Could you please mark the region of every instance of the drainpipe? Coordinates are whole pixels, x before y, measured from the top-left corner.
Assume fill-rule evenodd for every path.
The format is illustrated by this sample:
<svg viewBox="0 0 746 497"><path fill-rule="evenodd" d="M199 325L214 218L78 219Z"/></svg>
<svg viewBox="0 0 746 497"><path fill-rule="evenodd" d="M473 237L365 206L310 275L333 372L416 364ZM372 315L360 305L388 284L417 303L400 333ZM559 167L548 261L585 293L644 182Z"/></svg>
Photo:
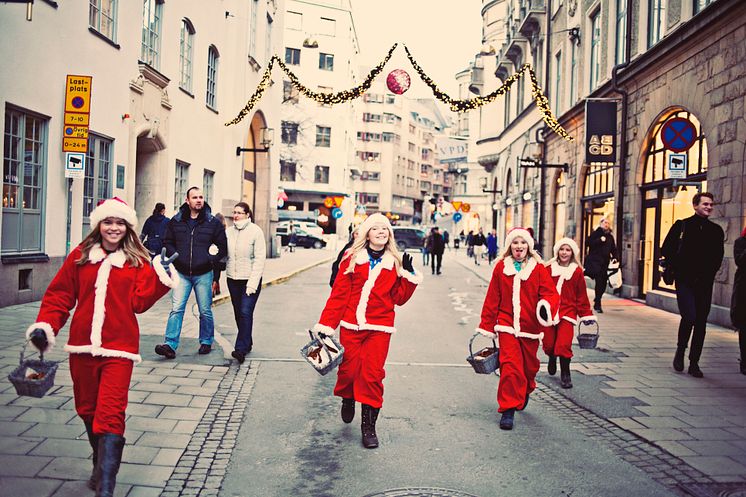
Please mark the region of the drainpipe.
<svg viewBox="0 0 746 497"><path fill-rule="evenodd" d="M538 231L539 235L538 243L545 253L544 240L546 197L546 167L540 168L540 200L539 227ZM544 80L543 85L545 93L549 93L549 80L551 44L551 22L552 0L547 0L547 19L546 26L545 61ZM546 125L543 132L544 138L541 144L542 160L546 163L546 135L549 129Z"/></svg>

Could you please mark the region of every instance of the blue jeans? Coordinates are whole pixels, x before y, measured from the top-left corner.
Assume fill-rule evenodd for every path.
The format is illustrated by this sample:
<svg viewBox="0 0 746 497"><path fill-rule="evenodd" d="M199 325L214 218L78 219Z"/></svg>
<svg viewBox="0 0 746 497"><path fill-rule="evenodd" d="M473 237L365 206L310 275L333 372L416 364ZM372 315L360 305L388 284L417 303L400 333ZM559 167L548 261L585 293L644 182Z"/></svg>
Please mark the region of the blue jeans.
<svg viewBox="0 0 746 497"><path fill-rule="evenodd" d="M172 292L172 309L169 315L165 335L165 343L174 350L178 348L183 319L186 305L193 288L200 314L199 323L199 340L200 344L212 345L214 337L214 322L211 308L212 302L212 293L213 271L201 275L187 276L176 271L180 279L179 284Z"/></svg>
<svg viewBox="0 0 746 497"><path fill-rule="evenodd" d="M250 296L245 295L247 280L236 280L228 278L227 283L233 307L235 320L238 328L238 333L235 346L235 350L245 354L251 351L253 344L252 334L253 326L253 317L254 311L261 289L262 285L261 278L256 292Z"/></svg>

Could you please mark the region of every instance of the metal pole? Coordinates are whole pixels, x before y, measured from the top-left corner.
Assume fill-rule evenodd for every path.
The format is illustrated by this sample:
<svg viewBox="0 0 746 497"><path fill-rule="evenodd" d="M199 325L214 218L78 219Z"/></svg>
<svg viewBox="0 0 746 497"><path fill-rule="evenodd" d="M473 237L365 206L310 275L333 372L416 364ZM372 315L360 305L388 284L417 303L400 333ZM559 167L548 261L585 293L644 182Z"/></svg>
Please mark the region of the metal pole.
<svg viewBox="0 0 746 497"><path fill-rule="evenodd" d="M68 178L68 184L67 207L66 234L66 255L70 253L71 237L71 227L72 205L72 196L73 178Z"/></svg>

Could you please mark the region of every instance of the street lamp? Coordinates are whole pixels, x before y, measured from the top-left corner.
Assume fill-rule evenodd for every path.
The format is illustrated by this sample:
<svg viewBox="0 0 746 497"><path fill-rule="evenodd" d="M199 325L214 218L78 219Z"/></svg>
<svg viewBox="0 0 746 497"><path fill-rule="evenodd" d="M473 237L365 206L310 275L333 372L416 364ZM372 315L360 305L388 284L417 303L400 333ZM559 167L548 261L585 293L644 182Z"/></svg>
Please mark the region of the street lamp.
<svg viewBox="0 0 746 497"><path fill-rule="evenodd" d="M260 129L260 142L263 148L244 148L240 146L236 148L236 155L240 156L241 152L246 152L265 153L269 152L269 148L273 142L274 132L273 128L264 127Z"/></svg>
<svg viewBox="0 0 746 497"><path fill-rule="evenodd" d="M312 49L318 48L319 45L317 40L316 39L313 35L308 35L304 40L302 46L305 48L314 48Z"/></svg>

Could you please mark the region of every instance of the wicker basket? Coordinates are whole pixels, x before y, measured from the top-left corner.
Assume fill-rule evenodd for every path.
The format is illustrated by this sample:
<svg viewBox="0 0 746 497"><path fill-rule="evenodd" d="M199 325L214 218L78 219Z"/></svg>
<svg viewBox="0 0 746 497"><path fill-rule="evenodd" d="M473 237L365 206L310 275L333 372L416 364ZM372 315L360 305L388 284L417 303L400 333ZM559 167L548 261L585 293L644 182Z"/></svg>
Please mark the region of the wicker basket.
<svg viewBox="0 0 746 497"><path fill-rule="evenodd" d="M581 331L582 322L578 322L578 332L577 336L579 347L582 349L593 349L597 347L600 331L599 327L598 322L594 322L595 326L595 333L585 333ZM586 325L589 326L594 326L592 325Z"/></svg>
<svg viewBox="0 0 746 497"><path fill-rule="evenodd" d="M473 368L476 373L481 374L489 374L497 371L499 367L499 349L494 339L492 341L494 347L486 347L480 350L475 354L472 348L474 339L481 334L477 331L471 338L469 342L469 352L470 354L466 359Z"/></svg>
<svg viewBox="0 0 746 497"><path fill-rule="evenodd" d="M344 353L344 348L334 336L318 333L319 339L315 338L312 332L308 330L312 340L299 350L301 355L308 363L312 365L317 372L323 376L330 372L342 362Z"/></svg>
<svg viewBox="0 0 746 497"><path fill-rule="evenodd" d="M25 359L24 356L28 341L23 344L20 354L19 366L8 375L8 378L15 388L17 395L41 398L51 389L54 384L54 379L58 366L58 362L52 361L45 361L42 352L39 359ZM27 368L35 370L41 377L37 379L26 376Z"/></svg>

